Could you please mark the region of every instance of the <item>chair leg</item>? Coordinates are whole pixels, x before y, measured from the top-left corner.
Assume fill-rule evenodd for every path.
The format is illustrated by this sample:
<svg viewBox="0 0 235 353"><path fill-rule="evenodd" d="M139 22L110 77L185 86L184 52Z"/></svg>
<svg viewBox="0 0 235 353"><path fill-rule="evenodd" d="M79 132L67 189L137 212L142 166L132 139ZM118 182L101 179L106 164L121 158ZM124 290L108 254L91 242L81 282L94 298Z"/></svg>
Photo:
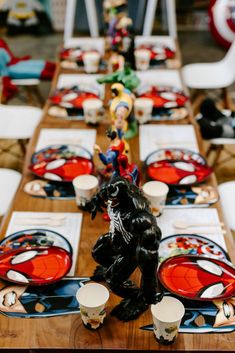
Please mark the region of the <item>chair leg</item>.
<svg viewBox="0 0 235 353"><path fill-rule="evenodd" d="M214 147L215 153L215 157L212 164L212 167L215 168L218 161L220 157L222 150L223 152L224 146L222 145L218 145L220 146L214 146L215 148Z"/></svg>
<svg viewBox="0 0 235 353"><path fill-rule="evenodd" d="M20 139L17 141L21 149L23 156L25 156L26 152L26 145L28 141L28 140L25 139L25 140Z"/></svg>
<svg viewBox="0 0 235 353"><path fill-rule="evenodd" d="M31 87L29 86L25 86L23 87L27 97L28 102L30 105L34 105L35 104L34 99L32 93Z"/></svg>
<svg viewBox="0 0 235 353"><path fill-rule="evenodd" d="M176 13L175 4L175 0L166 0L167 16L168 25L169 35L174 38L177 38L177 26Z"/></svg>
<svg viewBox="0 0 235 353"><path fill-rule="evenodd" d="M76 8L77 0L69 0L71 1L67 1L66 6L65 16L64 33L64 42L66 43L67 40L73 37L73 33L75 20Z"/></svg>
<svg viewBox="0 0 235 353"><path fill-rule="evenodd" d="M94 0L86 0L85 2L86 10L88 21L89 28L91 36L92 37L98 37L99 35L98 19L97 18L96 5Z"/></svg>
<svg viewBox="0 0 235 353"><path fill-rule="evenodd" d="M211 153L214 149L212 144L211 143L206 153L206 158L210 158L209 157Z"/></svg>
<svg viewBox="0 0 235 353"><path fill-rule="evenodd" d="M215 145L211 144L208 149L206 153L206 157L208 160L210 156L213 151L215 152L215 155L213 160L212 161L211 166L213 167L217 167L229 161L233 158L235 158L235 154L231 151L226 148L226 145ZM219 160L221 155L222 151L228 155L223 157L220 161ZM219 161L219 163L217 162Z"/></svg>
<svg viewBox="0 0 235 353"><path fill-rule="evenodd" d="M210 144L210 145L206 153L206 158L209 159L209 158L213 152L214 150L215 154L214 159L212 159L211 167L215 167L220 157L222 150L223 152L224 146L222 145L216 145Z"/></svg>
<svg viewBox="0 0 235 353"><path fill-rule="evenodd" d="M222 96L224 107L225 109L229 109L230 107L229 97L227 88L225 87L226 88L222 88Z"/></svg>
<svg viewBox="0 0 235 353"><path fill-rule="evenodd" d="M42 95L38 86L25 86L23 87L26 94L27 100L30 105L43 107L44 103L44 99Z"/></svg>
<svg viewBox="0 0 235 353"><path fill-rule="evenodd" d="M154 22L155 14L158 1L159 0L148 0L147 2L147 6L144 20L143 31L143 35L146 36L150 36L152 33L153 26Z"/></svg>
<svg viewBox="0 0 235 353"><path fill-rule="evenodd" d="M36 97L40 105L40 107L43 107L45 102L45 101L38 86L32 86L32 91L33 89L34 94Z"/></svg>
<svg viewBox="0 0 235 353"><path fill-rule="evenodd" d="M200 110L200 106L203 101L204 100L206 96L204 91L202 90L196 90L192 92L191 97L191 104L193 111L194 115L198 114Z"/></svg>

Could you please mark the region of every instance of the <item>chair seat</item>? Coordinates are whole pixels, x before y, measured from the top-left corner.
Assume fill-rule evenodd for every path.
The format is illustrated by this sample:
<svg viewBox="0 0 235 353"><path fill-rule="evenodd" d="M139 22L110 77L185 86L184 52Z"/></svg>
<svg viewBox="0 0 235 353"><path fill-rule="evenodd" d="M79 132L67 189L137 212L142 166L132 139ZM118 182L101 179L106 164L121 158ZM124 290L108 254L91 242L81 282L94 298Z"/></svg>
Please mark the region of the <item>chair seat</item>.
<svg viewBox="0 0 235 353"><path fill-rule="evenodd" d="M11 82L17 86L38 86L40 84L40 80L38 79L14 79L15 80L11 80L13 81Z"/></svg>
<svg viewBox="0 0 235 353"><path fill-rule="evenodd" d="M182 72L184 83L189 87L195 89L218 89L222 88L227 87L233 83L234 79L233 74L232 76L228 69L220 62L214 63L203 63L191 64L187 65L182 68Z"/></svg>
<svg viewBox="0 0 235 353"><path fill-rule="evenodd" d="M7 211L12 201L20 183L22 175L18 172L17 171L5 168L0 168L0 193L1 197L0 208L0 216L3 216Z"/></svg>
<svg viewBox="0 0 235 353"><path fill-rule="evenodd" d="M235 224L234 209L235 189L235 181L230 181L220 184L218 187L221 203L223 210L224 216L229 228L235 231Z"/></svg>
<svg viewBox="0 0 235 353"><path fill-rule="evenodd" d="M207 156L208 160L213 153L214 157L212 160L211 165L211 166L215 168L224 163L231 160L231 159L235 157L235 155L231 149L225 147L228 145L229 146L235 145L235 138L214 138L216 139L207 140L210 144L206 154L206 158ZM225 158L220 159L222 151L224 155L224 157Z"/></svg>
<svg viewBox="0 0 235 353"><path fill-rule="evenodd" d="M235 143L235 138L215 138L208 141L210 142L210 143L214 145L234 145Z"/></svg>
<svg viewBox="0 0 235 353"><path fill-rule="evenodd" d="M0 105L0 139L27 139L31 138L37 125L38 125L42 116L42 110L38 108L34 107L20 106L8 106Z"/></svg>

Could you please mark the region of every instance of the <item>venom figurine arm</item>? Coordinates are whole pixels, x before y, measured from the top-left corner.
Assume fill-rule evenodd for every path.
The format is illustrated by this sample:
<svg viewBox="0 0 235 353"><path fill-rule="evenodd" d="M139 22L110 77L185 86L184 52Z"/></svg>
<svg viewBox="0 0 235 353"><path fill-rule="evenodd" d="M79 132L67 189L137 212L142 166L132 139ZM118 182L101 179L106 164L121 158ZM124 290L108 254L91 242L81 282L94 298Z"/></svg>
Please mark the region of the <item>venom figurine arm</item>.
<svg viewBox="0 0 235 353"><path fill-rule="evenodd" d="M102 280L106 281L112 291L116 294L125 298L113 310L112 314L125 321L131 320L136 318L147 309L149 304L157 301L158 286L157 281L158 249L161 236L161 231L157 225L155 217L151 214L149 203L138 188L123 178L118 177L112 179L101 192L103 200L108 206L107 208L110 219L110 231L99 238L92 251L93 257L99 264L93 277L94 280ZM138 288L132 281L128 280L130 276L138 266L142 274L141 284Z"/></svg>
<svg viewBox="0 0 235 353"><path fill-rule="evenodd" d="M82 208L85 211L87 211L92 214L91 215L92 221L96 216L97 212L103 212L103 209L106 208L105 200L106 196L106 186L104 183L101 187L99 192L93 196L91 200L86 203ZM80 207L81 209L81 206Z"/></svg>

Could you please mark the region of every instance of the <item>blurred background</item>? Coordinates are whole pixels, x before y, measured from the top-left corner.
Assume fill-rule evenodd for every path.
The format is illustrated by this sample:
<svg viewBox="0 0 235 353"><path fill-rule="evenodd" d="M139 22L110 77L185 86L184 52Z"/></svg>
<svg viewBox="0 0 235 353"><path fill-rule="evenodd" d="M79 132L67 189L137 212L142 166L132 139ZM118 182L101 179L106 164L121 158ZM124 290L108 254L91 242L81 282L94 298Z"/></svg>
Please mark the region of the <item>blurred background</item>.
<svg viewBox="0 0 235 353"><path fill-rule="evenodd" d="M40 58L48 60L55 60L58 51L63 42L65 24L66 0L36 0L41 4L45 14L39 16L37 29L28 28L19 30L18 28L15 30L7 24L7 13L4 9L5 4L9 7L17 2L22 3L26 1L14 0L0 0L0 36L6 40L9 46L13 49L16 56L22 56L29 53L33 58ZM208 23L209 19L208 14L210 3L214 1L206 0L176 0L175 3L177 26L177 32L182 58L183 65L194 62L220 60L226 52L227 48L217 43L210 30ZM128 0L128 7L129 14L133 21L133 29L136 34L142 34L145 12L148 0ZM89 30L87 14L85 4L85 0L77 0L76 4L73 31L74 36L85 36L90 34ZM167 17L167 0L157 1L157 7L155 15L152 34L168 34ZM100 35L104 34L105 27L103 17L102 0L95 0L97 12L99 31ZM44 97L48 96L47 85L42 90ZM34 5L35 0L26 0L29 7Z"/></svg>

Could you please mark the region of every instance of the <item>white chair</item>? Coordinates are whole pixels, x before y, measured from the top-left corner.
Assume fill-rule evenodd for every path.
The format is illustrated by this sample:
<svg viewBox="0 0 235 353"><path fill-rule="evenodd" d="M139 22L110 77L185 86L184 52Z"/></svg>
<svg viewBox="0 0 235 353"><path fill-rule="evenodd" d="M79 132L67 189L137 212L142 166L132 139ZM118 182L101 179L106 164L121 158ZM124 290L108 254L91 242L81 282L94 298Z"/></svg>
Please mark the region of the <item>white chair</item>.
<svg viewBox="0 0 235 353"><path fill-rule="evenodd" d="M235 189L235 181L231 181L220 184L218 187L219 194L222 207L225 219L228 225L231 230L235 231L235 224L234 209Z"/></svg>
<svg viewBox="0 0 235 353"><path fill-rule="evenodd" d="M209 146L208 151L207 149L206 155L207 159L211 159L210 166L215 167L224 163L230 160L235 157L235 155L232 151L225 147L231 145L229 146L235 145L235 138L213 138L215 139L208 140ZM225 109L223 109L222 112L224 115L230 117L231 115L231 110ZM219 160L222 152L228 156L226 157L221 160ZM201 116L200 112L199 114L195 116L195 120L197 121Z"/></svg>
<svg viewBox="0 0 235 353"><path fill-rule="evenodd" d="M77 0L67 0L66 7L65 19L64 32L64 44L73 37L74 23L76 11ZM169 35L174 38L178 37L177 36L177 27L175 3L175 0L162 0L162 8L164 8L166 12ZM91 37L99 37L99 30L97 12L94 0L85 0L86 11L87 15L89 28ZM147 0L147 2L144 20L143 29L143 36L150 36L153 28L158 0Z"/></svg>
<svg viewBox="0 0 235 353"><path fill-rule="evenodd" d="M176 17L175 0L163 0L162 3L162 8L164 8L166 12L169 35L174 38L177 38L177 24ZM143 28L143 35L145 36L149 36L151 35L154 23L155 15L158 1L156 0L147 0L147 4Z"/></svg>
<svg viewBox="0 0 235 353"><path fill-rule="evenodd" d="M33 98L36 98L36 104L42 107L44 104L44 100L43 98L40 90L39 87L41 81L38 79L15 79L11 81L13 82L11 83L15 84L18 88L22 89L26 92L27 98L27 103L30 105L35 103L35 99Z"/></svg>
<svg viewBox="0 0 235 353"><path fill-rule="evenodd" d="M42 115L42 110L38 108L34 107L22 106L15 106L1 105L0 103L0 140L12 139L17 141L6 147L0 146L0 153L9 153L15 155L14 151L11 151L12 147L18 143L21 148L23 153L25 153L25 141L28 141L32 136L35 130L41 119ZM20 157L17 154L16 157Z"/></svg>
<svg viewBox="0 0 235 353"><path fill-rule="evenodd" d="M74 23L76 11L77 0L67 0L66 7L65 19L64 32L64 43L65 43L70 39L73 37ZM99 35L99 31L97 14L96 10L95 1L93 0L85 0L86 12L87 13L88 23L90 31L91 37L98 37Z"/></svg>
<svg viewBox="0 0 235 353"><path fill-rule="evenodd" d="M207 141L211 144L210 145L205 156L209 159L212 154L214 153L214 155L213 159L211 163L212 167L215 167L230 160L235 157L235 154L231 151L226 148L227 144L229 146L235 145L235 138L217 138ZM222 152L223 152L228 156L220 160L219 160Z"/></svg>
<svg viewBox="0 0 235 353"><path fill-rule="evenodd" d="M0 217L4 215L7 211L12 201L20 183L22 175L18 172L17 171L5 168L0 168Z"/></svg>
<svg viewBox="0 0 235 353"><path fill-rule="evenodd" d="M182 74L184 83L190 88L203 90L208 89L223 89L224 99L225 106L228 107L228 104L226 88L232 84L235 80L235 41L234 41L223 59L217 62L203 63L198 63L185 65L182 69Z"/></svg>

